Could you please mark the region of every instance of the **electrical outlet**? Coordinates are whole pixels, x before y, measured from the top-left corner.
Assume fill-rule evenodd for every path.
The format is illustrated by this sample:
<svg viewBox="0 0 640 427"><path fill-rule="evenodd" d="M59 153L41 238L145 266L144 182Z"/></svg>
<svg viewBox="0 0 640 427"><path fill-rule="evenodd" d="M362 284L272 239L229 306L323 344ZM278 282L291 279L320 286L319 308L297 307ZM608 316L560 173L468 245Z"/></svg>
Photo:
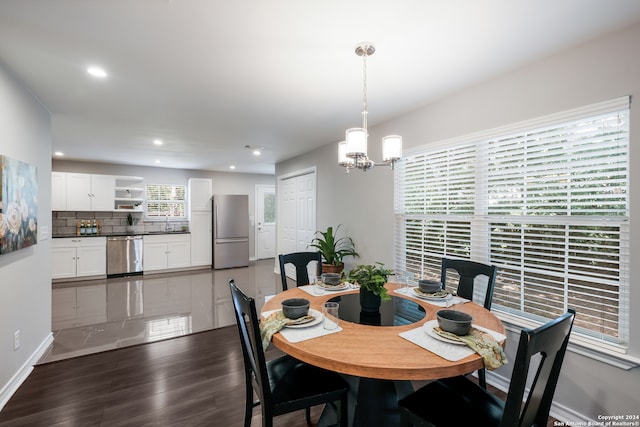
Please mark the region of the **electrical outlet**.
<svg viewBox="0 0 640 427"><path fill-rule="evenodd" d="M18 349L20 346L20 332L18 329L14 334L14 351Z"/></svg>

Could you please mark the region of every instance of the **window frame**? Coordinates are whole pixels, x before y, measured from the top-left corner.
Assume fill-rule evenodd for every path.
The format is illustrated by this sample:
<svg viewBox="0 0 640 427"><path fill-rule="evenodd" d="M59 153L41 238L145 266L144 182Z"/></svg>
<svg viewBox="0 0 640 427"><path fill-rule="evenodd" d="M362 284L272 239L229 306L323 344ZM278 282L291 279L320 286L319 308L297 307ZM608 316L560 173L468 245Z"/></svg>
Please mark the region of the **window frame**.
<svg viewBox="0 0 640 427"><path fill-rule="evenodd" d="M568 221L590 226L595 223L594 218L588 216L580 218L568 216L557 222L558 218L499 215L490 215L488 204L488 166L482 166L482 161L486 159L488 141L520 132L532 131L548 125L566 124L573 120L594 116L598 114L626 110L626 200L625 213L613 218L623 238L617 298L620 305L617 312L618 337L613 340L611 336L599 335L580 328L574 328L574 333L582 343L626 354L629 335L629 232L630 228L629 199L630 178L628 170L630 137L628 124L629 110L629 96L620 98L498 128L415 148L405 152L405 159L396 170L394 198L395 229L395 268L402 271L409 270L420 276L439 276L439 258L443 256L466 258L497 265L500 279L501 265L492 260L490 224L513 219L524 223L529 219L540 224ZM430 215L407 211L406 201L419 195L410 194L406 185L408 163L418 156L429 157L429 161L447 151L463 150L471 145L475 150L471 174L474 185L471 189L465 187L466 179L458 179L459 192L468 191L473 192L473 211L464 210L465 202L447 204L443 211L436 210ZM525 311L505 310L494 300L493 311L513 323L528 327L545 322L546 317L529 314ZM430 254L418 247L419 237L414 241L407 238L407 230L419 233L420 222L429 220L432 236L438 236L436 247ZM424 179L424 186L435 185L449 185L450 181L448 175L439 183L437 174L430 176L431 183L424 177L408 175L414 184ZM468 223L469 235L468 247L456 245L455 239L448 238L446 234L464 233L464 223ZM612 217L599 217L602 223L611 225ZM454 171L455 178L464 175ZM459 208L460 213L451 212Z"/></svg>
<svg viewBox="0 0 640 427"><path fill-rule="evenodd" d="M170 184L148 183L145 186L145 201L144 208L146 221L159 221L174 220L183 221L189 218L187 209L188 205L188 201L187 184ZM149 215L149 202L179 206L184 215ZM167 199L156 199L149 196L153 193L149 188L154 186L161 187L169 187L169 192L180 192L184 195L182 199L173 198Z"/></svg>

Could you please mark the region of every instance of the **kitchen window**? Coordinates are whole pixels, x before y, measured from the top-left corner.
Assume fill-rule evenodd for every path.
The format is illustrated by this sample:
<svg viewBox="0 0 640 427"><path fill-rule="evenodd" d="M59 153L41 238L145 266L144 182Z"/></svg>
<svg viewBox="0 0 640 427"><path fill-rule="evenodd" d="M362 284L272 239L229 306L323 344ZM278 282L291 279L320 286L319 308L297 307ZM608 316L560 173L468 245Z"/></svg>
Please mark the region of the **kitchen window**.
<svg viewBox="0 0 640 427"><path fill-rule="evenodd" d="M162 184L146 184L146 217L149 219L182 219L186 218L186 185Z"/></svg>
<svg viewBox="0 0 640 427"><path fill-rule="evenodd" d="M561 314L570 306L578 311L573 331L595 346L611 346L625 352L629 330L629 174L629 98L625 97L499 129L413 150L398 164L395 197L396 244L395 268L415 273L419 277L439 277L441 257L465 258L496 265L498 270L492 310L525 322L544 322Z"/></svg>

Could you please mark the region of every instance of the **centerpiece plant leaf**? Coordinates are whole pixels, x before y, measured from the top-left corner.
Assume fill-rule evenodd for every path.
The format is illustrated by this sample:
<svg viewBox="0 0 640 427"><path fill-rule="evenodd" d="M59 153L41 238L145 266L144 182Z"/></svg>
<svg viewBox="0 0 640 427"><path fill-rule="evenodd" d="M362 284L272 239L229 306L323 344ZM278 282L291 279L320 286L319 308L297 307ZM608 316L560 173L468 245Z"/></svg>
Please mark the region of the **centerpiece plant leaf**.
<svg viewBox="0 0 640 427"><path fill-rule="evenodd" d="M136 218L130 213L129 213L126 220L128 226L133 226L138 222L138 218Z"/></svg>
<svg viewBox="0 0 640 427"><path fill-rule="evenodd" d="M351 256L357 257L359 256L355 249L355 245L353 241L350 237L345 236L338 238L336 237L340 224L335 229L335 234L333 227L329 226L325 232L317 231L314 240L308 245L311 247L317 248L320 253L327 264L338 265L342 262L344 257Z"/></svg>
<svg viewBox="0 0 640 427"><path fill-rule="evenodd" d="M358 265L348 273L347 278L348 281L358 283L362 289L366 289L379 296L383 302L391 299L384 285L387 283L389 276L394 274L393 270L385 268L383 263L379 262L375 262L373 265Z"/></svg>

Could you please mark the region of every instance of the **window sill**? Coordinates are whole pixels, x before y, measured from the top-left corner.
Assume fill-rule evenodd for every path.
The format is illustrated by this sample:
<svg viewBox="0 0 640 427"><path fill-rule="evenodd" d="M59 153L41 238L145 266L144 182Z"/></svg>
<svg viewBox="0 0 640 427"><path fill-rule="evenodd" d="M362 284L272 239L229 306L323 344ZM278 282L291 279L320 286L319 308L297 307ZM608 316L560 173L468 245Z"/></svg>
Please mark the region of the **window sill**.
<svg viewBox="0 0 640 427"><path fill-rule="evenodd" d="M629 370L640 366L640 358L626 354L626 349L613 344L597 343L582 336L572 334L568 347L568 351L611 365L624 370ZM522 328L535 328L541 325L535 322L505 313L499 312L495 312L496 316L503 322L506 330L519 334Z"/></svg>

